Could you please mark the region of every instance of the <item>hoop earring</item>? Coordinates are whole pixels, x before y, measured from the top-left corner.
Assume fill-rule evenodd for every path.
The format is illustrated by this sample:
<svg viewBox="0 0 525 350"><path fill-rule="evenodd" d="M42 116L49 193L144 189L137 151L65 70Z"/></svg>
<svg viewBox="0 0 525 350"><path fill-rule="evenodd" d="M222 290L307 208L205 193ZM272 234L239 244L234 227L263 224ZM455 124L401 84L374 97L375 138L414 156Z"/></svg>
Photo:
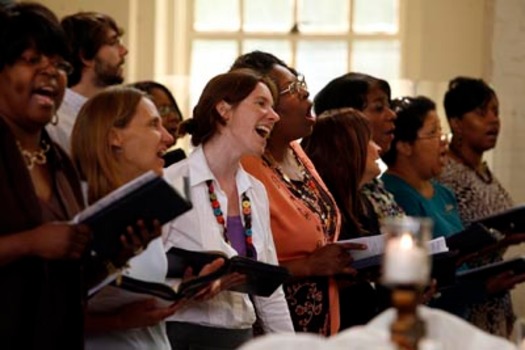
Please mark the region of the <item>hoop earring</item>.
<svg viewBox="0 0 525 350"><path fill-rule="evenodd" d="M50 122L52 125L56 126L58 124L59 120L58 113L57 115L56 111L52 118Z"/></svg>

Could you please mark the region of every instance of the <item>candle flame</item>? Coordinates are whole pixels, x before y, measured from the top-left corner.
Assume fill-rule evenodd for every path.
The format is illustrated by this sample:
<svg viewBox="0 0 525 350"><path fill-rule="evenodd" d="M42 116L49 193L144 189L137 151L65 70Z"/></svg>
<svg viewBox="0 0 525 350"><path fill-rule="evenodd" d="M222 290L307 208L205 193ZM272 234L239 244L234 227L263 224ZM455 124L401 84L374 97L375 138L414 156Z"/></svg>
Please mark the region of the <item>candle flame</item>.
<svg viewBox="0 0 525 350"><path fill-rule="evenodd" d="M408 250L413 248L414 244L412 237L410 234L409 234L406 233L401 235L400 244L400 248L404 250Z"/></svg>

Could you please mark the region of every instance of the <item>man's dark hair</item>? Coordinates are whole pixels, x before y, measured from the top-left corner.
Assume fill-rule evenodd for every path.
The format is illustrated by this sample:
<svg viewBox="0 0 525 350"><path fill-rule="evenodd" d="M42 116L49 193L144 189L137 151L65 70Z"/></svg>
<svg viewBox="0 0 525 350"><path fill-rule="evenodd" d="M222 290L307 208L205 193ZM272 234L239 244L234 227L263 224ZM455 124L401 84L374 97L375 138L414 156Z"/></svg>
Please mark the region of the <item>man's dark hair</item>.
<svg viewBox="0 0 525 350"><path fill-rule="evenodd" d="M71 56L70 61L74 69L68 80L68 87L76 85L80 81L83 67L84 67L82 60L92 60L103 45L107 44L107 30L114 30L118 36L123 35L123 30L118 27L114 19L107 15L94 12L80 12L75 14L64 17L61 22L62 27L67 35L68 43L71 49Z"/></svg>

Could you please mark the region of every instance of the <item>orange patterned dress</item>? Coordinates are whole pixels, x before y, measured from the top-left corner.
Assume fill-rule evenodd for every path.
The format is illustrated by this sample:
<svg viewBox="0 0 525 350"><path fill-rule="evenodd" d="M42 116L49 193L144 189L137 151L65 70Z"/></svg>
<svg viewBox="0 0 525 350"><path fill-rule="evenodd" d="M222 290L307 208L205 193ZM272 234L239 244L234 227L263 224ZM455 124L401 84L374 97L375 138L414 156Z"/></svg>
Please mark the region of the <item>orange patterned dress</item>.
<svg viewBox="0 0 525 350"><path fill-rule="evenodd" d="M320 247L337 240L340 228L340 214L335 202L310 161L298 143L293 141L290 145L298 162L303 168L303 181L290 180L267 153L262 157L247 157L242 160L242 164L245 170L258 179L264 184L268 194L270 205L271 227L279 261L283 262L306 257ZM294 325L296 331L316 333L328 336L337 332L339 328L339 305L337 285L332 278L324 277L310 277L293 280L283 286Z"/></svg>

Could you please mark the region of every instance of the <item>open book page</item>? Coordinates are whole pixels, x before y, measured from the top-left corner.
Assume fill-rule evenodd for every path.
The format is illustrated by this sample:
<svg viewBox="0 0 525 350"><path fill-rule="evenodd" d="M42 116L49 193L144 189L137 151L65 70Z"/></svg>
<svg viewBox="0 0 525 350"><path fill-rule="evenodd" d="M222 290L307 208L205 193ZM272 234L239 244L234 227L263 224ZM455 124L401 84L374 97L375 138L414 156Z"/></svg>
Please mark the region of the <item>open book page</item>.
<svg viewBox="0 0 525 350"><path fill-rule="evenodd" d="M439 237L429 241L427 247L430 255L444 252L448 252L449 250L447 246L446 241L444 237Z"/></svg>
<svg viewBox="0 0 525 350"><path fill-rule="evenodd" d="M364 259L369 257L383 254L385 241L384 235L374 235L372 236L366 236L353 239L339 241L335 242L338 244L345 243L354 243L365 244L368 248L365 250L350 250L350 253L354 261Z"/></svg>
<svg viewBox="0 0 525 350"><path fill-rule="evenodd" d="M88 298L100 291L100 290L114 281L118 278L121 272L119 271L107 276L105 279L95 286L89 289L88 294Z"/></svg>
<svg viewBox="0 0 525 350"><path fill-rule="evenodd" d="M354 261L361 260L366 258L383 254L385 246L385 235L375 235L373 236L369 236L361 237L353 239L338 241L335 243L358 243L367 245L367 250L351 250L350 253ZM428 241L427 246L430 255L449 251L444 237L440 237Z"/></svg>

